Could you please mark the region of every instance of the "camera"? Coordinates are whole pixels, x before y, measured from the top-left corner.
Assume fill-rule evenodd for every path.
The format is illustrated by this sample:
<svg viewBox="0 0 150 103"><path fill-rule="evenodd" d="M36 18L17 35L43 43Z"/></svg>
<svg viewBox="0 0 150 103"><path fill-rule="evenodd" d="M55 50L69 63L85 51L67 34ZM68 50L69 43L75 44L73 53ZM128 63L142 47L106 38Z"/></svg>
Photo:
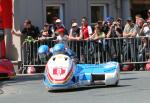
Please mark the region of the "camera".
<svg viewBox="0 0 150 103"><path fill-rule="evenodd" d="M117 22L113 22L112 26L114 27L118 25L118 23Z"/></svg>

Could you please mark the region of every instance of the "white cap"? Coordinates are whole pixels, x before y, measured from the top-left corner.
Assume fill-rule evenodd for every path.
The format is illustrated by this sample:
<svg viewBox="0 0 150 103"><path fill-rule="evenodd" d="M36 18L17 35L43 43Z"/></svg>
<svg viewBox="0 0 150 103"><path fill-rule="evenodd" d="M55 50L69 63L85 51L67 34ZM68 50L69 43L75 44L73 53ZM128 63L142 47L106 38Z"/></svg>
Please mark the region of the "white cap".
<svg viewBox="0 0 150 103"><path fill-rule="evenodd" d="M77 23L73 23L72 26L73 27L77 26L78 24Z"/></svg>
<svg viewBox="0 0 150 103"><path fill-rule="evenodd" d="M60 23L61 21L62 20L58 19L57 18L56 23Z"/></svg>

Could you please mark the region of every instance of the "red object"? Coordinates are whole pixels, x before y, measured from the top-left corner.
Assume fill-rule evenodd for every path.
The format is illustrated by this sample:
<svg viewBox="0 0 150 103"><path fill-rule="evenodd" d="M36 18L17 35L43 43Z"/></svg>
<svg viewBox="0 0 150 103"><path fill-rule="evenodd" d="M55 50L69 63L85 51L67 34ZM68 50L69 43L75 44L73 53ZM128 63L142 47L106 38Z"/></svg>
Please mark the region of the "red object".
<svg viewBox="0 0 150 103"><path fill-rule="evenodd" d="M71 78L73 73L73 68L74 70L73 66L72 64L70 71L65 75L66 76L60 79L56 79L55 77L52 77L57 74L59 74L57 73L58 71L57 72L55 68L54 67L55 70L53 70L53 74L52 75L49 73L48 66L46 66L45 70L46 68L46 70L49 81L50 81L55 84L56 82L56 84L68 82L66 81ZM64 72L66 71L65 70L61 71L62 76L64 74L66 74ZM59 78L61 75L57 75ZM56 73L56 74L55 74L55 73Z"/></svg>
<svg viewBox="0 0 150 103"><path fill-rule="evenodd" d="M0 29L4 28L3 27L2 24L3 26L2 21L2 9L0 4Z"/></svg>
<svg viewBox="0 0 150 103"><path fill-rule="evenodd" d="M121 70L124 71L132 71L134 67L133 64L127 64L123 65L123 66Z"/></svg>
<svg viewBox="0 0 150 103"><path fill-rule="evenodd" d="M12 10L12 0L1 0L0 4L1 12L2 19L3 23L2 21L3 25L2 25L4 29L7 28L12 28L12 15L13 17L12 13L13 15Z"/></svg>
<svg viewBox="0 0 150 103"><path fill-rule="evenodd" d="M89 25L85 26L82 27L83 39L87 39L89 37L88 26Z"/></svg>
<svg viewBox="0 0 150 103"><path fill-rule="evenodd" d="M3 30L7 29L11 29L12 27L12 17L13 19L12 15L13 17L12 13L13 15L12 8L12 0L0 0L0 29L4 29ZM1 53L1 55L2 57L0 58L5 58L6 54L5 41L3 40L1 41L0 42L0 46L2 55Z"/></svg>
<svg viewBox="0 0 150 103"><path fill-rule="evenodd" d="M64 33L65 32L64 28L60 28L55 31L59 33Z"/></svg>
<svg viewBox="0 0 150 103"><path fill-rule="evenodd" d="M145 66L145 70L148 71L150 71L150 63L147 63ZM148 62L150 62L150 59L148 59Z"/></svg>
<svg viewBox="0 0 150 103"><path fill-rule="evenodd" d="M150 63L147 63L145 67L146 72L147 71L150 71Z"/></svg>
<svg viewBox="0 0 150 103"><path fill-rule="evenodd" d="M54 68L53 71L53 75L61 75L65 74L65 69L61 68Z"/></svg>
<svg viewBox="0 0 150 103"><path fill-rule="evenodd" d="M15 77L16 75L16 73L15 73L13 65L9 60L5 59L0 59L0 79L9 78L11 79Z"/></svg>
<svg viewBox="0 0 150 103"><path fill-rule="evenodd" d="M36 73L36 71L34 67L35 66L31 66L27 68L27 73L30 74Z"/></svg>
<svg viewBox="0 0 150 103"><path fill-rule="evenodd" d="M3 40L0 42L1 46L0 44L1 50L1 58L4 58L2 59L6 58L6 54L5 41Z"/></svg>

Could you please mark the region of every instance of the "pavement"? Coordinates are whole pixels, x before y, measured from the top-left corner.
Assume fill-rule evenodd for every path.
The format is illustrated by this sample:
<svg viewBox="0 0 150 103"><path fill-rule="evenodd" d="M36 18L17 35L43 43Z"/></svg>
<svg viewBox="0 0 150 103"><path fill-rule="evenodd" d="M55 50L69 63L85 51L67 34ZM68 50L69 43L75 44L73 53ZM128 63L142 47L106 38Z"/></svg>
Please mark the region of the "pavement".
<svg viewBox="0 0 150 103"><path fill-rule="evenodd" d="M150 103L149 95L150 93L150 72L144 71L132 71L130 72L122 72L120 82L118 87L111 87L99 86L95 87L81 88L70 90L61 91L49 92L45 89L45 87L42 82L42 78L43 76L42 74L26 75L17 75L17 76L14 80L6 81L1 81L0 84L0 103L111 103Z"/></svg>

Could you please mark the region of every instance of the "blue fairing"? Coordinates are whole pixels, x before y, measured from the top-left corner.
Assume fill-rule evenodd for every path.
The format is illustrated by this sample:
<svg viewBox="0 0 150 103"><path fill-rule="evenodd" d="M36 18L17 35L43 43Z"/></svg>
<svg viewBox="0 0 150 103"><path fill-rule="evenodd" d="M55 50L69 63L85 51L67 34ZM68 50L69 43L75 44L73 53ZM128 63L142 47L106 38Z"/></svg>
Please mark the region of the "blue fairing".
<svg viewBox="0 0 150 103"><path fill-rule="evenodd" d="M109 62L105 64L77 64L76 69L76 73L80 72L81 73L87 73L98 74L113 73L116 69L116 67L117 63L115 62Z"/></svg>

